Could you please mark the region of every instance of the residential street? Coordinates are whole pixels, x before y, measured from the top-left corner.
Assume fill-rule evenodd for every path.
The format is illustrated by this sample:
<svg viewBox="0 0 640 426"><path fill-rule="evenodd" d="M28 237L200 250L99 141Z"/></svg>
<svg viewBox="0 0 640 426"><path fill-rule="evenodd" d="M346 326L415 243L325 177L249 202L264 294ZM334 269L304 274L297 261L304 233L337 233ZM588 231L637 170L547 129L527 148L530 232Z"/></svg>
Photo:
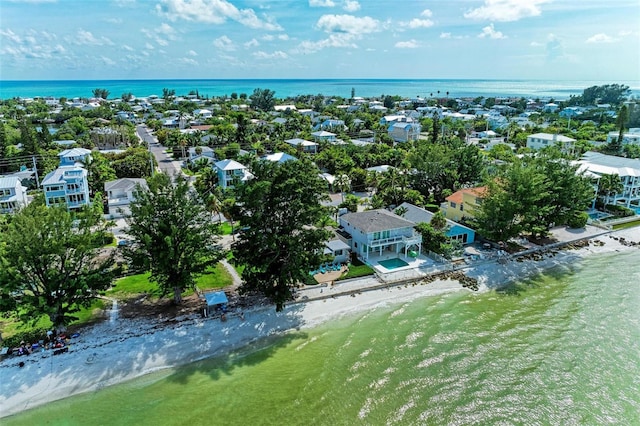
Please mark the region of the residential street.
<svg viewBox="0 0 640 426"><path fill-rule="evenodd" d="M136 126L136 131L139 137L148 144L148 149L154 156L158 164L158 166L161 172L173 176L181 173L181 162L172 160L165 152L166 147L164 147L158 143L157 139L144 124Z"/></svg>

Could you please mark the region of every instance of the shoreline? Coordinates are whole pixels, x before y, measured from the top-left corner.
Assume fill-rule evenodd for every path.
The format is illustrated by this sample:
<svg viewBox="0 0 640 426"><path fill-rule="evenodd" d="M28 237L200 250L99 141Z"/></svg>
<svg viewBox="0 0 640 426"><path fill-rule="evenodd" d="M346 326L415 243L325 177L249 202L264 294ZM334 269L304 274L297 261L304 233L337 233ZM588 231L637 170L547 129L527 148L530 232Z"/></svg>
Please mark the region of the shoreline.
<svg viewBox="0 0 640 426"><path fill-rule="evenodd" d="M35 353L27 357L5 359L0 364L0 418L71 396L94 391L164 369L174 368L204 359L227 354L268 337L291 331L309 329L332 320L455 291L465 290L458 281L439 279L428 283L404 284L371 290L359 289L354 294L337 292L328 298L303 300L287 305L283 312L276 313L273 306L263 306L244 311L244 321L236 314L231 314L226 322L213 318L191 317L161 322L148 320L122 319L113 324L108 321L86 328L78 339L73 339L68 353L53 357L51 352ZM462 271L466 276L477 279L481 292L499 288L558 266L570 268L576 263L593 256L634 250L628 242L640 243L640 228L631 228L587 238L589 243L572 251L567 248L542 250L538 259L510 260L506 263L500 263L495 260L466 268ZM19 360L26 362L23 368L18 367Z"/></svg>

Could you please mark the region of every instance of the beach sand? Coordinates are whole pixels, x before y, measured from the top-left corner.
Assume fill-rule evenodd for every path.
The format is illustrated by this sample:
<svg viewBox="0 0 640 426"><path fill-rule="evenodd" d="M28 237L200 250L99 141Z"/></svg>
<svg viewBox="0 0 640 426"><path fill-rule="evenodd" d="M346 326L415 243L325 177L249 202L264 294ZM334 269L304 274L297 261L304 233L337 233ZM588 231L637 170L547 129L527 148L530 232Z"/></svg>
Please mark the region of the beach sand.
<svg viewBox="0 0 640 426"><path fill-rule="evenodd" d="M428 296L454 291L467 291L455 280L438 280L425 284L405 285L366 291L367 280L361 280L340 286L317 288L307 298L324 297L323 299L291 304L282 312L276 313L274 307L260 307L244 311L244 319L237 313L229 313L227 321L221 322L219 318L188 317L162 322L149 320L119 319L108 321L83 329L79 337L72 340L68 353L53 357L50 351L35 353L27 357L13 357L0 362L0 417L8 416L53 401L80 393L93 391L161 369L173 367L210 357L222 355L265 337L293 330L310 328L333 319ZM593 255L639 249L619 240L619 236L629 241L640 242L640 228L633 228L595 237L590 244L578 249L554 251L535 260L510 260L505 263L489 262L466 269L465 274L478 280L480 291L486 291L555 266L571 267L575 262ZM362 286L362 290L353 295L338 295L349 286ZM26 364L21 368L17 365L21 360Z"/></svg>

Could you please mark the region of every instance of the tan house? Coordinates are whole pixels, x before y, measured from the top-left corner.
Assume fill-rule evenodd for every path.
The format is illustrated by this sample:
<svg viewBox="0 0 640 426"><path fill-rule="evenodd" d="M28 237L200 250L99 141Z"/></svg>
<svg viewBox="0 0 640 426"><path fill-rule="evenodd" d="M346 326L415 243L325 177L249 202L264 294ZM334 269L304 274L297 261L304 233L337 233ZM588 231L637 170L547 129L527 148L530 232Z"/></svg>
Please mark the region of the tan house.
<svg viewBox="0 0 640 426"><path fill-rule="evenodd" d="M464 218L473 218L475 209L479 207L482 202L482 199L487 189L486 185L481 187L469 188L462 189L445 198L446 201L441 204L441 210L447 219L458 221Z"/></svg>

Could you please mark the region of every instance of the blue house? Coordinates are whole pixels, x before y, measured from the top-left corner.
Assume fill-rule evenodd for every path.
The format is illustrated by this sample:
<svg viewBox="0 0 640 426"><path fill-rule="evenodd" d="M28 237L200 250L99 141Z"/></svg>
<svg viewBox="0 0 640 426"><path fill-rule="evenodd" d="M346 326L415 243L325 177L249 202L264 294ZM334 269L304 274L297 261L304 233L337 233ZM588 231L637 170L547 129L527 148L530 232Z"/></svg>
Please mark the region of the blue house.
<svg viewBox="0 0 640 426"><path fill-rule="evenodd" d="M42 185L45 197L46 206L59 205L66 205L69 210L78 209L90 203L89 195L88 178L88 172L80 166L62 166L47 174L43 180Z"/></svg>
<svg viewBox="0 0 640 426"><path fill-rule="evenodd" d="M251 178L252 174L248 171L247 167L236 161L229 159L215 162L215 167L217 171L218 179L218 184L222 189L233 188L234 186Z"/></svg>
<svg viewBox="0 0 640 426"><path fill-rule="evenodd" d="M475 240L475 231L472 229L446 218L448 228L446 234L450 239L461 241L463 245L472 244ZM402 215L403 218L415 223L429 223L433 217L434 213L404 201L397 209L406 210Z"/></svg>
<svg viewBox="0 0 640 426"><path fill-rule="evenodd" d="M86 163L90 161L90 157L91 151L87 149L83 148L71 148L63 151L58 154L60 167L65 166L75 166L79 162Z"/></svg>

